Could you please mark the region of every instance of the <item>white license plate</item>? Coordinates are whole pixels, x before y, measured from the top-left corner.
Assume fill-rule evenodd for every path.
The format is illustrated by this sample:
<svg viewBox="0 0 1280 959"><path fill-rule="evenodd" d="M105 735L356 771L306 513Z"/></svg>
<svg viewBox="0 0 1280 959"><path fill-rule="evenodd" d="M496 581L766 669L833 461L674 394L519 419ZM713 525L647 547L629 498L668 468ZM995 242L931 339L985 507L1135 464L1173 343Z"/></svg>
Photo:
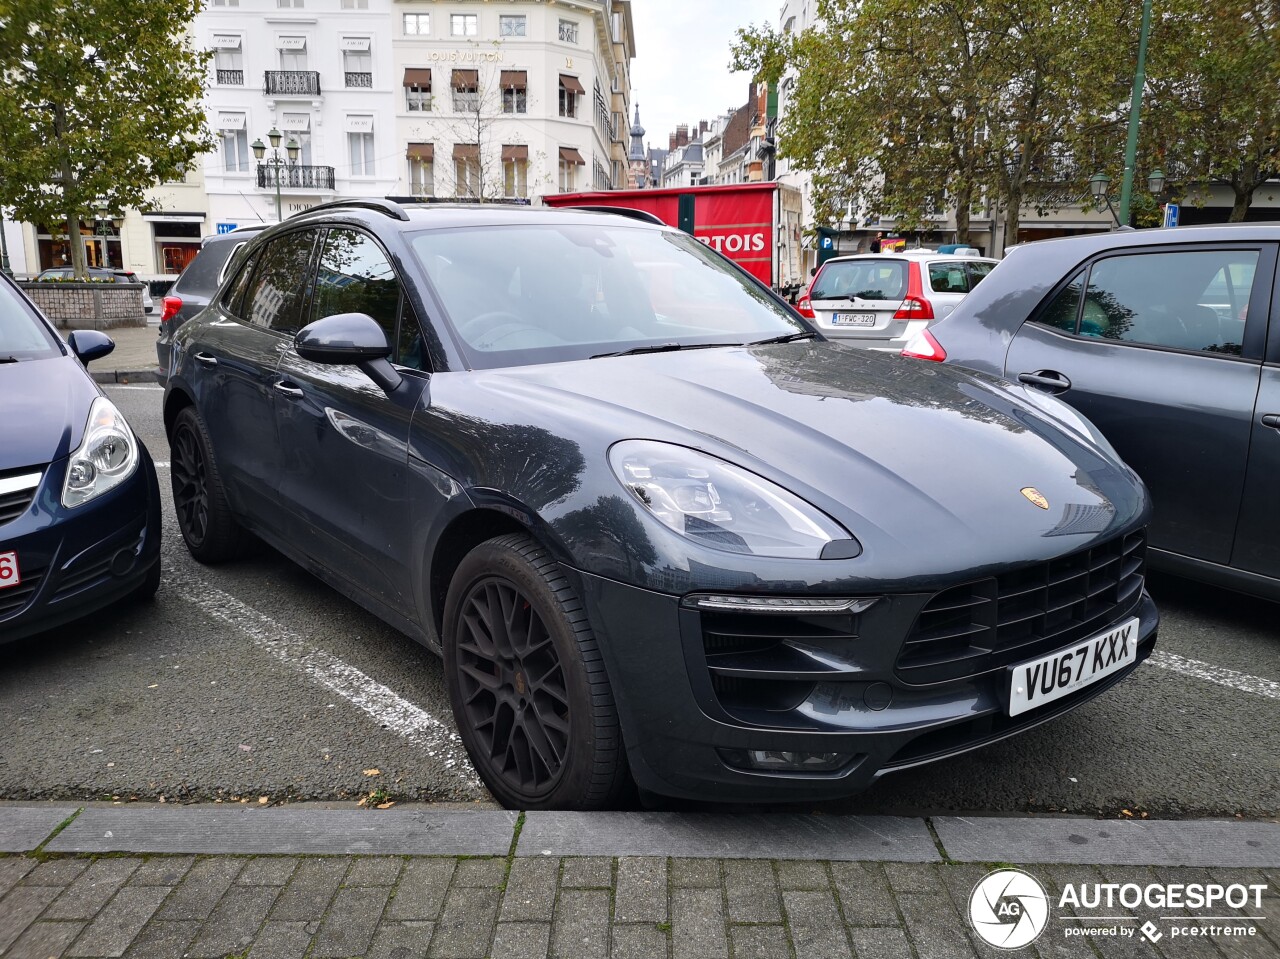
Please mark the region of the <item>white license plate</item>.
<svg viewBox="0 0 1280 959"><path fill-rule="evenodd" d="M1106 632L1054 653L1010 667L1009 715L1014 716L1054 701L1122 669L1136 661L1139 620L1135 617Z"/></svg>
<svg viewBox="0 0 1280 959"><path fill-rule="evenodd" d="M836 326L874 327L876 323L876 315L873 313L834 313L832 316L832 324Z"/></svg>
<svg viewBox="0 0 1280 959"><path fill-rule="evenodd" d="M21 580L16 551L0 552L0 589L16 586L20 584Z"/></svg>

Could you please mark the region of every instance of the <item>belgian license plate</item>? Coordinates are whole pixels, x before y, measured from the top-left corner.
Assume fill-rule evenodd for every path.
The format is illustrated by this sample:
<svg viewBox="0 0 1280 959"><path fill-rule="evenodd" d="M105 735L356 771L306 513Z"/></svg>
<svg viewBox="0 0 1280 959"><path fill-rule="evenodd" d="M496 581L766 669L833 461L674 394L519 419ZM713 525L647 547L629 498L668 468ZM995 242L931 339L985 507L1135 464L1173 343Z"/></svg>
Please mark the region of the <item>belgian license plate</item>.
<svg viewBox="0 0 1280 959"><path fill-rule="evenodd" d="M1009 667L1010 678L1009 715L1015 716L1066 696L1132 664L1136 658L1139 620L1135 617L1106 632L1046 656Z"/></svg>
<svg viewBox="0 0 1280 959"><path fill-rule="evenodd" d="M16 586L20 584L21 580L16 551L0 552L0 589Z"/></svg>
<svg viewBox="0 0 1280 959"><path fill-rule="evenodd" d="M832 324L836 326L846 326L869 327L875 326L877 316L873 313L860 313L834 313L832 317Z"/></svg>

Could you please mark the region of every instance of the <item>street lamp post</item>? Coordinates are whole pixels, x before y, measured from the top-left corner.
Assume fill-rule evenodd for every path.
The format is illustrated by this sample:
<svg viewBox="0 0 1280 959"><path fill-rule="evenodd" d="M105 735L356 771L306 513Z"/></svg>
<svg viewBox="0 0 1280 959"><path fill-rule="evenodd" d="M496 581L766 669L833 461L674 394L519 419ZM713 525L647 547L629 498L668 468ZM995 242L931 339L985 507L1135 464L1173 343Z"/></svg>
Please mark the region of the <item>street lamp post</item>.
<svg viewBox="0 0 1280 959"><path fill-rule="evenodd" d="M113 225L118 230L123 226L123 218L110 216L107 201L101 199L96 202L94 219L95 225L95 233L99 238L101 244L99 268L112 269L108 250L108 239L111 235L110 230Z"/></svg>
<svg viewBox="0 0 1280 959"><path fill-rule="evenodd" d="M1089 194L1097 201L1103 201L1110 212L1117 227L1124 227L1127 222L1127 217L1122 217L1112 204L1109 193L1111 178L1104 173L1098 172L1088 179ZM1156 168L1149 173L1146 182L1148 191L1158 198L1163 193L1167 179L1166 175L1163 170Z"/></svg>
<svg viewBox="0 0 1280 959"><path fill-rule="evenodd" d="M1124 225L1130 223L1131 204L1135 171L1141 104L1145 83L1145 63L1152 10L1152 0L1144 0L1140 31L1138 55L1132 90L1124 170L1121 188L1119 218Z"/></svg>
<svg viewBox="0 0 1280 959"><path fill-rule="evenodd" d="M264 160L267 148L259 138L250 146L260 166L264 163L273 168L278 222L282 221L281 183L282 171L287 163L291 167L297 162L300 148L296 140L291 137L286 146L288 157L287 162L278 150L283 135L274 126L267 135L271 148L271 158Z"/></svg>
<svg viewBox="0 0 1280 959"><path fill-rule="evenodd" d="M7 243L7 239L5 229L5 219L3 213L3 209L0 209L0 271L6 276L12 277L13 273L11 268Z"/></svg>

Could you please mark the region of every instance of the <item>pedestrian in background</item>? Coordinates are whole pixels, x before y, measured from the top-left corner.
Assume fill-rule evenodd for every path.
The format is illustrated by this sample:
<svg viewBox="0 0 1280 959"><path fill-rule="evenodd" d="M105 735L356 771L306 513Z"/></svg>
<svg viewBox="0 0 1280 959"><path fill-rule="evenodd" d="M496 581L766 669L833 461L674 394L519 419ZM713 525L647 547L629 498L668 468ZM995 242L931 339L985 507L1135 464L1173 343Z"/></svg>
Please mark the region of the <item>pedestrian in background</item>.
<svg viewBox="0 0 1280 959"><path fill-rule="evenodd" d="M882 239L883 235L881 232L877 232L870 242L869 249L871 253L880 253L882 249Z"/></svg>

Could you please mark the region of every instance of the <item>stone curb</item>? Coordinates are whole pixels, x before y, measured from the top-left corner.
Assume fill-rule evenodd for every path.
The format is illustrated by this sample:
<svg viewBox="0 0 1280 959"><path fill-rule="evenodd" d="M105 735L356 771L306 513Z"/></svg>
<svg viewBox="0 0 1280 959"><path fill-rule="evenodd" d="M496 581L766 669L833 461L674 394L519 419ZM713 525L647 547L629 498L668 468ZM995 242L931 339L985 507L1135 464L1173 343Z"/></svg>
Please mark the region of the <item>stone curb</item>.
<svg viewBox="0 0 1280 959"><path fill-rule="evenodd" d="M528 812L514 850L518 857L605 856L664 856L727 859L807 859L839 861L1021 863L1280 868L1280 823L1212 820L1131 822L1065 818L840 816L773 814ZM382 811L296 806L263 809L216 805L144 805L79 807L67 804L0 804L0 852L131 853L367 855L506 855L516 840L517 813L502 810L412 807ZM63 830L55 832L70 816L76 816Z"/></svg>
<svg viewBox="0 0 1280 959"><path fill-rule="evenodd" d="M89 371L94 381L100 384L124 384L132 382L159 382L160 378L158 369L141 370Z"/></svg>

